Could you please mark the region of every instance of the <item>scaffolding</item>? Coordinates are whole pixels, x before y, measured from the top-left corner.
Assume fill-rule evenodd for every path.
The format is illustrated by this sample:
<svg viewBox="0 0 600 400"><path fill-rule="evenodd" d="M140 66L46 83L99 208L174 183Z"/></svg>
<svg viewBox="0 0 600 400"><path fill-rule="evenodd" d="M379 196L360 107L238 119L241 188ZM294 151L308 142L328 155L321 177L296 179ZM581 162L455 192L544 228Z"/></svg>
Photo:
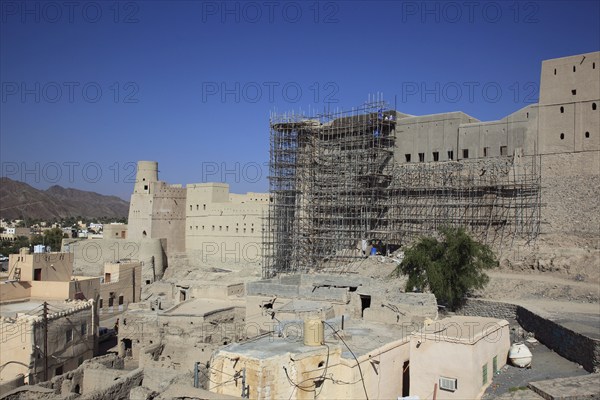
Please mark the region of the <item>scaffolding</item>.
<svg viewBox="0 0 600 400"><path fill-rule="evenodd" d="M393 250L418 236L432 232L444 225L463 226L483 241L499 248L510 246L515 237L533 240L539 232L540 208L539 158L518 156L425 163L399 163L394 159L396 127L399 114L382 101L377 100L351 110L307 116L293 113L272 114L270 118L270 152L269 175L271 201L263 232L263 277L270 277L278 273L304 272L327 265L328 269L365 257L364 250L366 242L385 243L386 247Z"/></svg>

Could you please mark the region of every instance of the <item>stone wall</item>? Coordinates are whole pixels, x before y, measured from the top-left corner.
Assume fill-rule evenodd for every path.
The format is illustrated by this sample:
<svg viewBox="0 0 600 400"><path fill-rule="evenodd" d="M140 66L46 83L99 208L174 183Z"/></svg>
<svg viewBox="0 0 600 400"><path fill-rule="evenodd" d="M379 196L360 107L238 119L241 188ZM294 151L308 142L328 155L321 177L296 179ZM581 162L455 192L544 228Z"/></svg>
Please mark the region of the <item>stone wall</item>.
<svg viewBox="0 0 600 400"><path fill-rule="evenodd" d="M541 211L541 231L545 234L552 233L564 235L581 234L599 237L598 227L600 223L600 154L597 150L588 152L554 154L541 156L542 193L541 198L543 205Z"/></svg>
<svg viewBox="0 0 600 400"><path fill-rule="evenodd" d="M498 319L515 320L516 318L518 306L514 304L478 299L469 299L460 310L457 314L468 316L476 316L498 318Z"/></svg>
<svg viewBox="0 0 600 400"><path fill-rule="evenodd" d="M78 399L93 400L102 400L106 399L117 400L125 400L129 399L129 392L134 387L141 386L144 377L142 369L136 369L119 379L110 387L98 390L88 394L83 395Z"/></svg>
<svg viewBox="0 0 600 400"><path fill-rule="evenodd" d="M570 360L580 364L589 372L600 372L600 341L585 336L569 329L555 322L541 316L523 307L517 307L517 320L522 327L526 330L534 333L536 338L545 345L553 350L560 355Z"/></svg>
<svg viewBox="0 0 600 400"><path fill-rule="evenodd" d="M563 357L582 365L589 372L600 372L600 340L596 340L571 330L551 320L540 312L531 310L514 304L478 299L468 299L465 305L456 313L461 315L489 317L512 320L516 320L523 329L534 334L536 339Z"/></svg>

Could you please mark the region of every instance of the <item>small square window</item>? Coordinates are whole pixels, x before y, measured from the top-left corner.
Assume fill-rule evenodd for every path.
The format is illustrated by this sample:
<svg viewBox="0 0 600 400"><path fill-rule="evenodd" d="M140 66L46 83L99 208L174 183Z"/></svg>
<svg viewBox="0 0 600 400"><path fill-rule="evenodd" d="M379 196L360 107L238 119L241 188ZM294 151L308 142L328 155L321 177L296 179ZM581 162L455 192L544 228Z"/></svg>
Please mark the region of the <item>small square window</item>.
<svg viewBox="0 0 600 400"><path fill-rule="evenodd" d="M424 162L425 160L425 154L423 153L419 153L419 162Z"/></svg>
<svg viewBox="0 0 600 400"><path fill-rule="evenodd" d="M454 151L450 150L447 152L448 156L448 160L452 160L454 159L453 156L453 152Z"/></svg>
<svg viewBox="0 0 600 400"><path fill-rule="evenodd" d="M410 162L411 160L411 154L405 154L405 160L406 162Z"/></svg>
<svg viewBox="0 0 600 400"><path fill-rule="evenodd" d="M469 158L469 150L467 149L463 149L463 158L465 159Z"/></svg>
<svg viewBox="0 0 600 400"><path fill-rule="evenodd" d="M507 156L508 152L507 154L507 146L500 146L500 155L503 156Z"/></svg>
<svg viewBox="0 0 600 400"><path fill-rule="evenodd" d="M433 161L439 161L439 152L433 152Z"/></svg>

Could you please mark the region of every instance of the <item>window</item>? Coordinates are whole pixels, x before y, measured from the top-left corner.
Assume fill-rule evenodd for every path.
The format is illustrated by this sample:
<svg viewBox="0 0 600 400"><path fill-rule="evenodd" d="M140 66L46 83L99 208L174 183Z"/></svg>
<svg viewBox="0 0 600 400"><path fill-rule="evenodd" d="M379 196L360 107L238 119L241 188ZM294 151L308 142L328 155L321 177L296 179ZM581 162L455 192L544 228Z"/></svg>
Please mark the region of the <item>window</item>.
<svg viewBox="0 0 600 400"><path fill-rule="evenodd" d="M573 72L576 72L576 66L573 66Z"/></svg>
<svg viewBox="0 0 600 400"><path fill-rule="evenodd" d="M562 105L560 108L560 113L564 113L564 108Z"/></svg>
<svg viewBox="0 0 600 400"><path fill-rule="evenodd" d="M484 385L487 383L488 377L488 372L487 363L483 365L482 370L482 385Z"/></svg>
<svg viewBox="0 0 600 400"><path fill-rule="evenodd" d="M192 205L188 206L190 207L190 211L192 211Z"/></svg>
<svg viewBox="0 0 600 400"><path fill-rule="evenodd" d="M563 134L565 133L561 133L560 135L560 139L563 140L564 140L565 135Z"/></svg>
<svg viewBox="0 0 600 400"><path fill-rule="evenodd" d="M554 70L554 75L558 74L557 73L556 67Z"/></svg>
<svg viewBox="0 0 600 400"><path fill-rule="evenodd" d="M41 281L42 279L42 270L41 268L37 268L35 269L34 270L34 281Z"/></svg>
<svg viewBox="0 0 600 400"><path fill-rule="evenodd" d="M405 160L406 162L410 162L411 160L411 154L405 154Z"/></svg>
<svg viewBox="0 0 600 400"><path fill-rule="evenodd" d="M243 233L246 233L246 228L243 228Z"/></svg>
<svg viewBox="0 0 600 400"><path fill-rule="evenodd" d="M454 159L453 156L453 150L450 150L447 152L448 156L448 160L452 160Z"/></svg>
<svg viewBox="0 0 600 400"><path fill-rule="evenodd" d="M122 295L120 295L118 300L118 304L121 305L125 304L124 303L124 296Z"/></svg>
<svg viewBox="0 0 600 400"><path fill-rule="evenodd" d="M507 146L500 146L500 155L503 156L507 156Z"/></svg>
<svg viewBox="0 0 600 400"><path fill-rule="evenodd" d="M114 300L114 292L110 292L109 297L109 301L108 306L111 307L113 306Z"/></svg>
<svg viewBox="0 0 600 400"><path fill-rule="evenodd" d="M589 132L585 132L585 138L589 138L590 137L590 133Z"/></svg>
<svg viewBox="0 0 600 400"><path fill-rule="evenodd" d="M144 185L144 190L148 190L148 185Z"/></svg>
<svg viewBox="0 0 600 400"><path fill-rule="evenodd" d="M239 231L239 228L236 228L236 233L240 232Z"/></svg>
<svg viewBox="0 0 600 400"><path fill-rule="evenodd" d="M254 233L254 228L251 228L251 233Z"/></svg>
<svg viewBox="0 0 600 400"><path fill-rule="evenodd" d="M467 159L468 157L469 159L469 153L468 149L463 149L463 158Z"/></svg>
<svg viewBox="0 0 600 400"><path fill-rule="evenodd" d="M439 152L434 152L432 153L433 157L433 161L439 161Z"/></svg>
<svg viewBox="0 0 600 400"><path fill-rule="evenodd" d="M424 153L419 153L419 162L424 162L425 160Z"/></svg>
<svg viewBox="0 0 600 400"><path fill-rule="evenodd" d="M597 107L596 103L592 103L592 110L596 110L597 108Z"/></svg>
<svg viewBox="0 0 600 400"><path fill-rule="evenodd" d="M219 231L222 231L222 226L219 226Z"/></svg>
<svg viewBox="0 0 600 400"><path fill-rule="evenodd" d="M103 299L101 298L99 300L99 304L98 306L101 310L103 307Z"/></svg>
<svg viewBox="0 0 600 400"><path fill-rule="evenodd" d="M55 369L55 376L62 375L63 373L63 366L60 366Z"/></svg>
<svg viewBox="0 0 600 400"><path fill-rule="evenodd" d="M592 67L594 70L596 65L595 62L592 63Z"/></svg>
<svg viewBox="0 0 600 400"><path fill-rule="evenodd" d="M84 323L82 323L80 328L81 334L82 336L86 336L87 334L87 325Z"/></svg>
<svg viewBox="0 0 600 400"><path fill-rule="evenodd" d="M196 206L196 210L199 210L199 206L198 203Z"/></svg>
<svg viewBox="0 0 600 400"><path fill-rule="evenodd" d="M65 332L66 339L66 343L68 343L72 341L73 339L73 332L71 328L68 328Z"/></svg>
<svg viewBox="0 0 600 400"><path fill-rule="evenodd" d="M574 90L571 90L572 95L576 95L576 89L572 89Z"/></svg>
<svg viewBox="0 0 600 400"><path fill-rule="evenodd" d="M230 227L226 226L226 231L228 231L228 228Z"/></svg>
<svg viewBox="0 0 600 400"><path fill-rule="evenodd" d="M203 210L206 210L206 204L203 205Z"/></svg>
<svg viewBox="0 0 600 400"><path fill-rule="evenodd" d="M483 150L484 157L488 157L489 155L489 147L484 147Z"/></svg>
<svg viewBox="0 0 600 400"><path fill-rule="evenodd" d="M497 356L494 356L493 359L493 374L495 375L498 371L498 367Z"/></svg>

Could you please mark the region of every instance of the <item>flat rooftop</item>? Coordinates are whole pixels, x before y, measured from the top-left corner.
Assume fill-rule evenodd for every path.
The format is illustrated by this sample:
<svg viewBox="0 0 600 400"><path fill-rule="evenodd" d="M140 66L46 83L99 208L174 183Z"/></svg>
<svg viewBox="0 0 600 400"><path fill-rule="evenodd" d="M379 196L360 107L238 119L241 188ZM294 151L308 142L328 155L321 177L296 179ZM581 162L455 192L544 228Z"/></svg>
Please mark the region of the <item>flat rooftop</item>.
<svg viewBox="0 0 600 400"><path fill-rule="evenodd" d="M34 316L41 316L44 302L43 300L36 299L32 300L9 303L0 304L0 316L3 317L14 318L19 314L26 314ZM50 315L51 314L58 311L68 310L74 307L77 303L58 301L47 301Z"/></svg>
<svg viewBox="0 0 600 400"><path fill-rule="evenodd" d="M192 299L179 304L169 309L162 313L164 315L178 315L201 316L209 314L216 311L230 309L235 307L231 301L214 299L196 298L197 299Z"/></svg>
<svg viewBox="0 0 600 400"><path fill-rule="evenodd" d="M326 346L305 346L303 340L303 320L283 321L275 329L282 332L283 336L279 337L277 333L241 343L233 343L219 350L228 353L241 354L249 358L260 359L266 359L280 356L287 353L296 354L307 354L313 352L327 351ZM390 325L346 319L344 330L339 330L342 322L340 318L325 321L337 329L348 346L358 358L389 343L402 340L407 340L409 335L413 330L406 326L398 325ZM325 343L331 348L340 348L342 358L350 360L354 359L353 355L328 325L325 325Z"/></svg>
<svg viewBox="0 0 600 400"><path fill-rule="evenodd" d="M441 320L433 321L429 324L423 327L417 335L431 340L470 344L474 344L485 336L494 332L503 327L509 325L508 321L494 318L471 316L452 316Z"/></svg>

